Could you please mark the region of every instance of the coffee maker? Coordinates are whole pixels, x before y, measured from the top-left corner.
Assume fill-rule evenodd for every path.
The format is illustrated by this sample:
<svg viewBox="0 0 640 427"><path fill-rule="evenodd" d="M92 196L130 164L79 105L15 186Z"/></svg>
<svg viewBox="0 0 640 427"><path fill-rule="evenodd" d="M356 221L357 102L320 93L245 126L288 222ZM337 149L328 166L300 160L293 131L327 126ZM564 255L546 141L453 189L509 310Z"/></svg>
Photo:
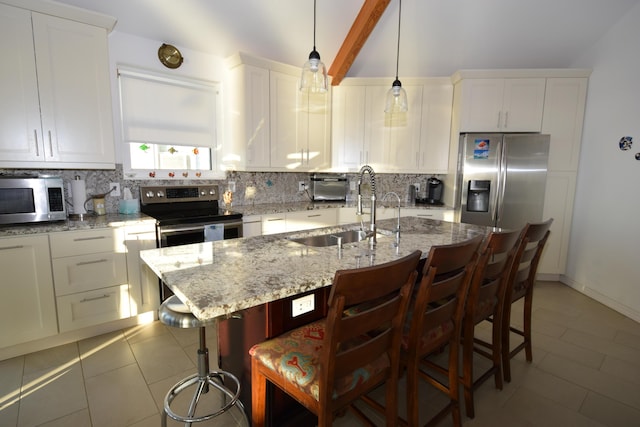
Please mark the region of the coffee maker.
<svg viewBox="0 0 640 427"><path fill-rule="evenodd" d="M443 205L442 201L444 184L441 180L435 177L432 177L427 180L427 186L426 191L421 194L419 198L416 199L416 203L434 205Z"/></svg>

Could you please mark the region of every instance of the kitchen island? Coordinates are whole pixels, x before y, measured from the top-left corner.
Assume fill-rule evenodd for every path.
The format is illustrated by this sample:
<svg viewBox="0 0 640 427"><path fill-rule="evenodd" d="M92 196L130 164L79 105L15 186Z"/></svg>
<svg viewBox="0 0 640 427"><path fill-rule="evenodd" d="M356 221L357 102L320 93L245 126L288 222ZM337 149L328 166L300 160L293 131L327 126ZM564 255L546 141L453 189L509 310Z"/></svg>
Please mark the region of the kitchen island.
<svg viewBox="0 0 640 427"><path fill-rule="evenodd" d="M305 231L201 243L141 251L141 258L189 308L196 317L203 320L226 316L238 311L307 292L330 285L337 270L357 268L384 263L403 257L418 249L426 256L431 246L460 242L491 231L486 227L404 216L401 220L401 236L399 245L395 246L395 234L396 220L378 220L378 235L376 248L372 250L367 240L347 244L339 251L337 246L317 247L308 246L292 241L293 238L359 229L359 224L324 228Z"/></svg>
<svg viewBox="0 0 640 427"><path fill-rule="evenodd" d="M178 246L142 251L140 256L198 318L204 320L220 318L218 334L219 367L237 376L241 383L241 400L249 414L251 407L251 367L248 349L253 345L326 315L329 290L336 271L380 264L406 256L416 249L420 249L425 259L431 246L460 242L489 232L491 228L415 217L403 217L400 222L401 236L397 246L395 232L397 219L378 220L377 246L371 250L368 240L344 244L341 250L337 245L319 247L306 245L292 240L305 237L332 234L360 229L360 223L302 231ZM272 425L306 425L313 421L301 418L309 415L299 405L276 389L271 395ZM314 303L305 305L308 309L296 314L294 307L298 307L302 297L311 297Z"/></svg>

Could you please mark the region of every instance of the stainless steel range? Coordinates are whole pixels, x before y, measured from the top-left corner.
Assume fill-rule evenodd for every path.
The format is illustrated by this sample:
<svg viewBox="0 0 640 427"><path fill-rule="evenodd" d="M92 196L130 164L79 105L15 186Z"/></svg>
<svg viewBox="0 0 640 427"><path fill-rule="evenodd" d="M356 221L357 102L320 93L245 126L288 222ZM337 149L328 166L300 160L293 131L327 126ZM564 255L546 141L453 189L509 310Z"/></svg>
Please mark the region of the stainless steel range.
<svg viewBox="0 0 640 427"><path fill-rule="evenodd" d="M209 240L206 231L208 227L215 224L223 226L222 234L224 239L238 238L243 236L242 221L242 214L224 209L219 207L219 191L217 185L194 185L192 186L152 186L140 188L141 212L152 217L156 220L156 239L157 247L165 247L202 242ZM165 286L161 286L162 301L172 294Z"/></svg>

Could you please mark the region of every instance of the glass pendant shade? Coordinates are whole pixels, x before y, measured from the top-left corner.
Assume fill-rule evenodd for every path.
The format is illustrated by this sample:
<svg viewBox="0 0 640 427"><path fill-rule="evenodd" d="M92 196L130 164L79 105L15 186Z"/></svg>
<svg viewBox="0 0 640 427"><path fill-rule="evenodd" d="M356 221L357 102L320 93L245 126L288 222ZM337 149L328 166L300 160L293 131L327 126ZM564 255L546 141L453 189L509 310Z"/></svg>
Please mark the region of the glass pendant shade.
<svg viewBox="0 0 640 427"><path fill-rule="evenodd" d="M321 60L318 53L315 49L309 54L309 59L303 66L300 84L300 90L303 91L313 93L322 93L326 92L328 87L327 78L327 71L325 65Z"/></svg>
<svg viewBox="0 0 640 427"><path fill-rule="evenodd" d="M400 81L396 79L393 83L391 88L387 92L385 104L385 113L402 113L408 111L408 104L407 95L405 89L401 85Z"/></svg>

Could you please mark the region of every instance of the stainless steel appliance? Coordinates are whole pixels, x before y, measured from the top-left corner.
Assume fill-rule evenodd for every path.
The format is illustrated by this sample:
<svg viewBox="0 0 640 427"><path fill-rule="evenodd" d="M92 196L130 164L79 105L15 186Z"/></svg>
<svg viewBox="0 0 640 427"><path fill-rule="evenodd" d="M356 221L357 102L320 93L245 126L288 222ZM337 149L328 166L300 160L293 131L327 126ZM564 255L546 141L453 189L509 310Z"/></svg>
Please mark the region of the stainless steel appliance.
<svg viewBox="0 0 640 427"><path fill-rule="evenodd" d="M490 134L470 133L460 135L458 190L456 201L457 210L456 215L458 220L462 222L511 229L523 227L528 222L536 222L541 220L544 201L549 147L549 135L535 134Z"/></svg>
<svg viewBox="0 0 640 427"><path fill-rule="evenodd" d="M157 247L164 247L203 242L219 238L229 239L243 237L242 213L219 208L219 193L217 185L194 185L192 186L160 186L140 187L140 212L153 217L156 221L156 241ZM163 301L173 294L166 286L161 286L161 297ZM219 233L210 233L213 226Z"/></svg>
<svg viewBox="0 0 640 427"><path fill-rule="evenodd" d="M28 175L14 176L2 176L0 178L0 224L12 224L53 221L65 220L67 216L64 200L63 181L61 177Z"/></svg>
<svg viewBox="0 0 640 427"><path fill-rule="evenodd" d="M310 177L310 187L312 200L317 201L342 201L346 200L346 196L348 189L348 182L345 174L312 174Z"/></svg>

